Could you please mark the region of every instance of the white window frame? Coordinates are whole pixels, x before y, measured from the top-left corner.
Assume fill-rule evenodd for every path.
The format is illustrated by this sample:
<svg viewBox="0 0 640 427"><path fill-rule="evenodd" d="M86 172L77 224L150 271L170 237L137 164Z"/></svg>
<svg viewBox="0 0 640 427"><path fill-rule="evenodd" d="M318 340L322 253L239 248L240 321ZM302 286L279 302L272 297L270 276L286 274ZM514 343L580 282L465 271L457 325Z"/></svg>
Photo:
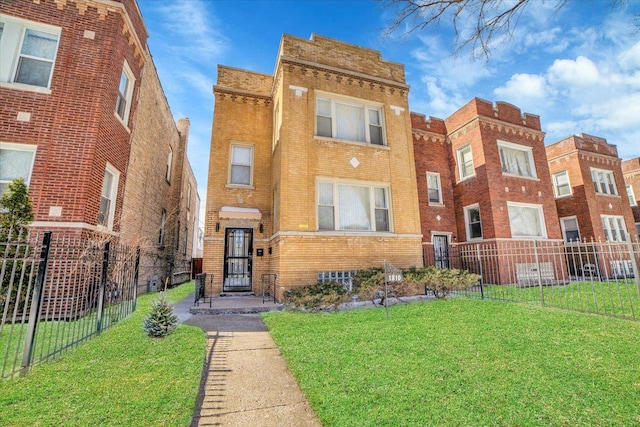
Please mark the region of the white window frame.
<svg viewBox="0 0 640 427"><path fill-rule="evenodd" d="M552 181L554 189L555 198L560 198L572 196L572 194L573 194L569 176L568 170L564 170L564 171L557 172L552 174ZM558 176L562 175L566 175L568 190L569 188L569 193L567 194L560 194L559 191Z"/></svg>
<svg viewBox="0 0 640 427"><path fill-rule="evenodd" d="M595 194L600 195L618 196L617 187L613 171L595 168L590 168L592 181L594 185ZM602 184L605 184L607 186L605 191L602 191ZM611 181L610 183L607 183L605 177L609 177ZM613 185L613 193L610 192L611 188L607 187ZM605 182L599 181L602 176L605 180ZM596 183L596 178L598 180Z"/></svg>
<svg viewBox="0 0 640 427"><path fill-rule="evenodd" d="M625 221L623 216L613 215L600 215L604 234L606 241L615 242L626 242L627 240L626 236L627 230ZM611 228L612 222L614 227L615 228ZM611 232L615 230L615 234Z"/></svg>
<svg viewBox="0 0 640 427"><path fill-rule="evenodd" d="M426 172L427 188L427 198L429 205L443 205L442 185L440 173L430 172ZM437 183L438 197L438 201L432 201L430 196L429 177L434 177Z"/></svg>
<svg viewBox="0 0 640 427"><path fill-rule="evenodd" d="M107 172L112 175L112 180L109 197L110 204L108 214L106 215L107 219L106 224L101 224L98 222L98 227L103 227L111 231L113 229L117 199L120 175L120 171L107 161L105 169L105 173ZM102 189L100 198L102 199ZM103 180L104 183L104 177Z"/></svg>
<svg viewBox="0 0 640 427"><path fill-rule="evenodd" d="M497 140L497 144L498 148L501 166L502 174L508 176L529 179L538 179L533 154L533 148L528 146L513 143L501 140ZM503 158L501 150L503 148L505 148L526 153L529 164L531 170L532 176L522 175L522 174L506 172L504 171L505 167L503 163Z"/></svg>
<svg viewBox="0 0 640 427"><path fill-rule="evenodd" d="M166 171L165 178L168 184L169 183L171 182L172 169L173 151L171 147L169 147L169 151L167 156Z"/></svg>
<svg viewBox="0 0 640 427"><path fill-rule="evenodd" d="M12 143L0 142L0 150L7 151L19 151L32 152L31 163L29 167L29 171L27 176L18 176L14 178L8 179L4 179L0 180L0 183L7 184L18 178L23 178L27 187L29 186L33 171L37 149L37 145L22 144ZM0 191L0 197L3 195Z"/></svg>
<svg viewBox="0 0 640 427"><path fill-rule="evenodd" d="M511 220L509 222L512 238L521 239L547 239L547 232L545 219L543 205L537 204L532 204L516 202L507 201L507 208L514 207L522 207L526 208L535 209L538 213L540 222L541 232L542 234L539 236L534 236L520 235L514 234L511 225Z"/></svg>
<svg viewBox="0 0 640 427"><path fill-rule="evenodd" d="M251 143L237 142L233 141L230 145L229 154L228 173L227 186L231 187L254 188L253 181L254 183L254 167L255 145ZM250 166L250 171L249 184L239 183L233 183L232 180L233 157L233 153L234 147L248 148L251 150L250 163L249 165L237 165L240 166Z"/></svg>
<svg viewBox="0 0 640 427"><path fill-rule="evenodd" d="M626 188L627 196L630 206L635 207L637 206L637 200L634 193L633 186L630 184L626 184L625 187Z"/></svg>
<svg viewBox="0 0 640 427"><path fill-rule="evenodd" d="M319 138L329 138L352 143L359 143L368 144L374 146L387 146L385 124L384 104L362 99L344 96L326 92L316 91L315 108L316 113L314 116L314 135ZM337 135L337 119L336 104L341 104L353 107L363 108L364 112L364 119L365 141L340 139ZM331 136L321 135L318 134L317 120L318 114L318 100L323 100L330 103L331 114L330 118L331 122ZM381 127L381 144L376 144L371 142L370 126ZM369 110L373 110L378 112L380 120L380 125L370 123Z"/></svg>
<svg viewBox="0 0 640 427"><path fill-rule="evenodd" d="M0 39L0 49L3 59L0 63L0 86L15 89L39 92L44 93L51 93L51 84L60 43L62 28L2 14L0 14L0 22L4 24L1 38ZM24 83L19 83L15 81L17 76L19 61L24 40L27 30L37 31L57 37L55 52L53 59L25 56L41 61L47 62L52 64L48 80L46 86L33 85Z"/></svg>
<svg viewBox="0 0 640 427"><path fill-rule="evenodd" d="M577 218L578 217L574 215L574 216L563 217L559 218L561 227L561 229L564 241L567 242L571 243L572 242L576 242L576 240L569 240L566 233L567 233L565 221L571 220L575 220L576 225L577 227L578 237L577 241L579 242L581 239L580 229L579 224Z"/></svg>
<svg viewBox="0 0 640 427"><path fill-rule="evenodd" d="M467 241L471 241L482 240L484 236L483 234L482 219L482 214L478 203L477 203L463 207L464 213L465 225L466 237ZM471 237L471 228L469 211L473 209L477 209L480 215L480 237Z"/></svg>
<svg viewBox="0 0 640 427"><path fill-rule="evenodd" d="M126 60L124 60L122 70L122 72L118 81L118 86L116 92L116 100L114 114L128 130L128 125L132 102L134 89L136 80L132 71ZM127 76L128 84L123 95L120 91L120 84L123 76ZM119 99L122 97L125 103L124 117L121 116L118 111Z"/></svg>
<svg viewBox="0 0 640 427"><path fill-rule="evenodd" d="M388 183L348 180L337 180L329 178L318 178L316 181L316 229L320 232L342 232L365 233L369 232L378 233L393 233L393 217L391 195L390 187ZM341 228L340 221L339 190L340 185L345 186L364 187L369 189L369 222L372 227L368 230L357 230ZM319 185L322 184L332 185L333 189L333 221L334 229L320 229L319 208L319 196L320 198ZM376 209L386 209L387 213L388 230L377 231L376 226ZM386 208L376 208L375 203L375 189L382 189L385 193L386 200L387 204ZM325 207L330 205L321 205Z"/></svg>
<svg viewBox="0 0 640 427"><path fill-rule="evenodd" d="M456 156L458 165L458 169L460 180L461 181L475 177L475 166L473 158L473 151L470 143L460 147L456 150ZM471 166L472 172L468 175L464 175L464 170L462 156L463 156L463 152L467 150L468 149L471 156Z"/></svg>

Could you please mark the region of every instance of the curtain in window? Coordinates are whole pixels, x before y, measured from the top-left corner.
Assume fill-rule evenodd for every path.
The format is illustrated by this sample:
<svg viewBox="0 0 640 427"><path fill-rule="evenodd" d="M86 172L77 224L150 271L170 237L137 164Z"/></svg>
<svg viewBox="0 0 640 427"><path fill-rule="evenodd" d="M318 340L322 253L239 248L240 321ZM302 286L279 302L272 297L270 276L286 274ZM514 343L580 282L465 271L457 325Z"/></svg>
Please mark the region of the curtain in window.
<svg viewBox="0 0 640 427"><path fill-rule="evenodd" d="M318 183L318 228L322 230L335 230L334 217L333 187L333 184L327 183Z"/></svg>
<svg viewBox="0 0 640 427"><path fill-rule="evenodd" d="M98 216L98 223L102 225L107 225L110 210L111 200L112 187L113 183L113 175L109 171L105 171L105 172L101 194L101 199L99 211Z"/></svg>
<svg viewBox="0 0 640 427"><path fill-rule="evenodd" d="M52 66L55 55L58 37L54 35L28 29L25 34L15 80L16 82L44 87L48 86Z"/></svg>
<svg viewBox="0 0 640 427"><path fill-rule="evenodd" d="M428 188L428 194L429 202L436 203L441 203L440 194L440 189L439 176L434 174L427 174Z"/></svg>
<svg viewBox="0 0 640 427"><path fill-rule="evenodd" d="M354 141L366 141L365 131L364 108L362 107L354 106L338 103L336 103L336 114L337 138Z"/></svg>
<svg viewBox="0 0 640 427"><path fill-rule="evenodd" d="M370 144L383 145L382 130L382 126L381 121L380 114L379 110L369 109L369 122Z"/></svg>
<svg viewBox="0 0 640 427"><path fill-rule="evenodd" d="M338 185L339 224L339 228L343 230L371 230L370 195L370 189L366 187L342 185Z"/></svg>
<svg viewBox="0 0 640 427"><path fill-rule="evenodd" d="M513 206L508 206L508 207L511 230L512 236L533 237L543 237L542 223L540 218L541 214L540 209L523 206Z"/></svg>
<svg viewBox="0 0 640 427"><path fill-rule="evenodd" d="M554 175L557 196L562 196L571 194L568 178L568 173L565 171Z"/></svg>
<svg viewBox="0 0 640 427"><path fill-rule="evenodd" d="M533 177L529 156L527 151L518 150L505 147L499 147L502 166L502 171L505 173L529 177Z"/></svg>
<svg viewBox="0 0 640 427"><path fill-rule="evenodd" d="M577 221L574 217L570 219L563 220L564 225L565 229L565 237L568 242L580 240L580 236Z"/></svg>

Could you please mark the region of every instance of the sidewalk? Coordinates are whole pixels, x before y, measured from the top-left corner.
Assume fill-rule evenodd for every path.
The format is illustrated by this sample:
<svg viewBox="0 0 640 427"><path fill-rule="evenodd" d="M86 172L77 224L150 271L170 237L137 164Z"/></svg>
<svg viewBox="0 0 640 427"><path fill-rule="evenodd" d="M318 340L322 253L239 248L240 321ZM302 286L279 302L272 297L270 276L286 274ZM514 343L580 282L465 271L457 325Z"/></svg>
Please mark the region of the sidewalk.
<svg viewBox="0 0 640 427"><path fill-rule="evenodd" d="M202 381L191 427L216 425L221 426L317 426L321 425L310 408L303 394L286 365L259 314L202 314L192 315L189 311L193 304L193 294L174 306L174 312L183 323L202 328L208 335L208 344ZM238 299L239 307L247 307L247 299ZM228 307L235 303L228 297L222 302Z"/></svg>

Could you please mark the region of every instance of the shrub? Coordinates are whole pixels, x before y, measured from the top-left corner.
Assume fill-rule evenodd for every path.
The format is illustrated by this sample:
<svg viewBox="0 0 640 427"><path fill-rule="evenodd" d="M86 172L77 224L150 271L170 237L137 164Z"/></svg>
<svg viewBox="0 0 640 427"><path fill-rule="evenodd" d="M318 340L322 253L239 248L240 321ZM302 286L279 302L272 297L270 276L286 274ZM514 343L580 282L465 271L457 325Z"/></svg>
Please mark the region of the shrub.
<svg viewBox="0 0 640 427"><path fill-rule="evenodd" d="M406 272L405 277L415 282L416 286L424 287L425 291L431 291L436 298L444 298L453 291L461 291L466 289L476 283L480 279L479 275L471 273L465 270L453 269L443 269L432 266L419 269L413 269Z"/></svg>
<svg viewBox="0 0 640 427"><path fill-rule="evenodd" d="M336 310L339 305L348 299L348 292L344 285L334 281L329 282L319 282L315 284L287 290L285 294L286 305L292 308L302 309L310 311L331 311Z"/></svg>
<svg viewBox="0 0 640 427"><path fill-rule="evenodd" d="M382 306L384 303L384 294L385 276L383 270L379 269L371 269L369 270L361 270L356 274L357 286L354 284L354 291L361 299L374 301L379 300ZM417 282L410 277L404 276L403 280L399 282L391 282L387 284L387 296L390 298L397 298L424 294L424 285Z"/></svg>
<svg viewBox="0 0 640 427"><path fill-rule="evenodd" d="M173 313L173 308L168 304L164 293L162 293L161 297L152 304L152 310L148 317L144 319L143 324L144 331L146 332L149 337L157 338L161 338L173 332L177 324L178 319Z"/></svg>

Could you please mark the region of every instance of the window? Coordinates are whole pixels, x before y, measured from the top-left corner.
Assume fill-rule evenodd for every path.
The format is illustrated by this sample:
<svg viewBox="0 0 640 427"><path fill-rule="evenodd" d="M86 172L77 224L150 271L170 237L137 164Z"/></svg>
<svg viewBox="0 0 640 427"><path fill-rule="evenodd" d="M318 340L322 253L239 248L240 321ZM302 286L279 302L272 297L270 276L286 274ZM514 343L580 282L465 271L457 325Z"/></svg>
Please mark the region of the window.
<svg viewBox="0 0 640 427"><path fill-rule="evenodd" d="M187 254L188 238L188 229L185 225L184 235L183 250L182 254L185 255Z"/></svg>
<svg viewBox="0 0 640 427"><path fill-rule="evenodd" d="M541 205L527 204L511 202L507 202L511 232L513 238L547 238L543 209Z"/></svg>
<svg viewBox="0 0 640 427"><path fill-rule="evenodd" d="M124 63L118 88L115 111L117 115L125 125L127 125L130 111L135 80L132 72L126 61Z"/></svg>
<svg viewBox="0 0 640 427"><path fill-rule="evenodd" d="M503 141L498 141L498 146L503 174L523 176L523 177L536 178L536 174L532 151L532 147L528 147Z"/></svg>
<svg viewBox="0 0 640 427"><path fill-rule="evenodd" d="M186 203L186 208L188 212L190 210L191 198L191 186L189 183L187 188Z"/></svg>
<svg viewBox="0 0 640 427"><path fill-rule="evenodd" d="M558 198L571 195L572 194L572 190L570 185L568 171L564 170L566 171L559 172L552 175L552 179L554 187L555 197Z"/></svg>
<svg viewBox="0 0 640 427"><path fill-rule="evenodd" d="M101 196L99 211L97 221L98 224L112 230L113 226L117 193L118 189L119 176L120 174L118 170L114 168L111 164L107 163L104 175Z"/></svg>
<svg viewBox="0 0 640 427"><path fill-rule="evenodd" d="M372 231L391 231L391 226L389 193L387 187L365 185L367 184L347 184L327 182L318 182L317 191L318 221L318 230Z"/></svg>
<svg viewBox="0 0 640 427"><path fill-rule="evenodd" d="M636 224L636 229L638 237L640 238L640 223L636 223L635 226Z"/></svg>
<svg viewBox="0 0 640 427"><path fill-rule="evenodd" d="M177 252L180 248L180 221L177 222L176 233L176 242L175 249Z"/></svg>
<svg viewBox="0 0 640 427"><path fill-rule="evenodd" d="M478 239L482 238L482 233L481 220L479 206L478 204L464 207L465 222L466 226L467 240Z"/></svg>
<svg viewBox="0 0 640 427"><path fill-rule="evenodd" d="M275 109L273 129L274 134L273 137L272 150L275 150L275 148L279 141L280 137L281 115L279 101L276 105Z"/></svg>
<svg viewBox="0 0 640 427"><path fill-rule="evenodd" d="M604 234L607 241L616 242L627 241L626 234L626 229L623 216L619 216L601 215L602 222Z"/></svg>
<svg viewBox="0 0 640 427"><path fill-rule="evenodd" d="M252 183L253 173L252 169L253 159L253 146L241 145L233 144L231 147L231 163L229 181L230 184L250 186Z"/></svg>
<svg viewBox="0 0 640 427"><path fill-rule="evenodd" d="M316 102L316 135L352 141L363 142L378 145L384 145L383 117L382 106L366 104L362 100L350 99L338 99L327 97L317 97Z"/></svg>
<svg viewBox="0 0 640 427"><path fill-rule="evenodd" d="M3 58L0 65L0 82L7 83L17 83L34 87L49 89L58 48L61 29L53 26L2 15L0 19L0 49Z"/></svg>
<svg viewBox="0 0 640 427"><path fill-rule="evenodd" d="M626 190L628 199L630 206L635 207L637 204L633 188L631 185L626 185Z"/></svg>
<svg viewBox="0 0 640 427"><path fill-rule="evenodd" d="M578 226L577 218L574 216L568 217L560 219L563 236L565 241L568 242L580 241L580 234Z"/></svg>
<svg viewBox="0 0 640 427"><path fill-rule="evenodd" d="M608 170L603 170L591 168L591 172L592 180L594 184L595 192L599 194L613 195L617 195L616 187L613 172Z"/></svg>
<svg viewBox="0 0 640 427"><path fill-rule="evenodd" d="M166 210L163 208L161 212L161 218L160 222L159 233L158 244L162 246L164 243L164 235L166 219Z"/></svg>
<svg viewBox="0 0 640 427"><path fill-rule="evenodd" d="M442 192L440 174L436 173L427 172L428 199L430 204L443 204L442 196Z"/></svg>
<svg viewBox="0 0 640 427"><path fill-rule="evenodd" d="M6 143L0 143L0 197L1 197L7 184L18 178L24 179L26 185L29 185L33 167L35 156L37 146L33 145Z"/></svg>
<svg viewBox="0 0 640 427"><path fill-rule="evenodd" d="M169 151L167 156L166 171L165 175L166 181L170 183L171 178L172 166L172 160L173 152L171 147L170 146Z"/></svg>
<svg viewBox="0 0 640 427"><path fill-rule="evenodd" d="M460 179L461 180L474 176L475 176L475 172L472 154L471 148L470 144L466 146L458 149L457 152L457 156Z"/></svg>

